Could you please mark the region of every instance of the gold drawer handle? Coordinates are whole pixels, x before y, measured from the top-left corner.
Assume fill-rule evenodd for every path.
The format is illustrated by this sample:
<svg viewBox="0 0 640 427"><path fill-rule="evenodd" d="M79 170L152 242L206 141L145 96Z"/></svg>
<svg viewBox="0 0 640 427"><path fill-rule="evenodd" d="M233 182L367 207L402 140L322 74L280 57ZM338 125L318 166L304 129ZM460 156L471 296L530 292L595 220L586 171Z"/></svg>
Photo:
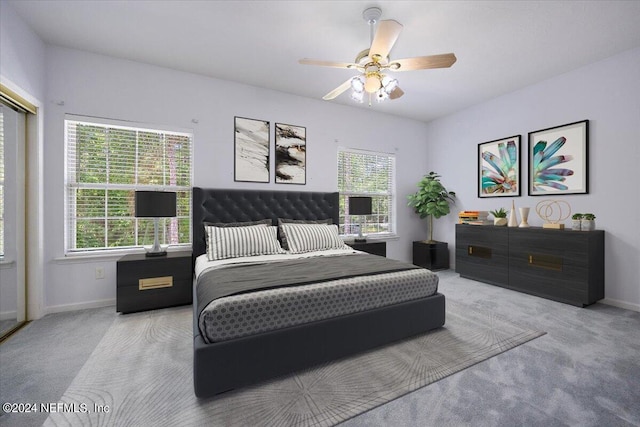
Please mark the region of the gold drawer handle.
<svg viewBox="0 0 640 427"><path fill-rule="evenodd" d="M143 279L139 279L139 290L146 290L163 288L172 287L173 285L173 276L166 276L162 277L148 278Z"/></svg>
<svg viewBox="0 0 640 427"><path fill-rule="evenodd" d="M481 246L476 246L468 245L468 255L474 257L489 259L492 258L492 249L490 248L485 247Z"/></svg>
<svg viewBox="0 0 640 427"><path fill-rule="evenodd" d="M528 254L528 264L529 266L561 271L563 270L563 259L559 257L547 255L533 254Z"/></svg>

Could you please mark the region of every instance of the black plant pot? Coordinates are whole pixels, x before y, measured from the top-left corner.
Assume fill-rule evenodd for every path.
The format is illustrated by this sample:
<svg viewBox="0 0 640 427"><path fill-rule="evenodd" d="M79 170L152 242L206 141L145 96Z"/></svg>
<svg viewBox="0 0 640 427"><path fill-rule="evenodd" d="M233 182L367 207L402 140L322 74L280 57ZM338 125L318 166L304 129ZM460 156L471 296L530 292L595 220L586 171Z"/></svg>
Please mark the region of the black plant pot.
<svg viewBox="0 0 640 427"><path fill-rule="evenodd" d="M424 241L413 241L413 264L433 271L440 270L449 269L449 258L448 243L435 241L434 242Z"/></svg>

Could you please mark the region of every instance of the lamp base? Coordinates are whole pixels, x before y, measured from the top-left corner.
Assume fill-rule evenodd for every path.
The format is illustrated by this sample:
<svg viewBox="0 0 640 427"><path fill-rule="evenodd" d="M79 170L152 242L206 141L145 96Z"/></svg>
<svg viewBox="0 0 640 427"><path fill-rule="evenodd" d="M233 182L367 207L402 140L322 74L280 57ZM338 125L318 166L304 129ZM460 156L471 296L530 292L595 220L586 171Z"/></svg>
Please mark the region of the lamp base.
<svg viewBox="0 0 640 427"><path fill-rule="evenodd" d="M365 238L355 238L354 241L356 243L366 243L367 241L367 239Z"/></svg>
<svg viewBox="0 0 640 427"><path fill-rule="evenodd" d="M150 251L145 253L146 257L160 257L168 255L166 251L152 252Z"/></svg>

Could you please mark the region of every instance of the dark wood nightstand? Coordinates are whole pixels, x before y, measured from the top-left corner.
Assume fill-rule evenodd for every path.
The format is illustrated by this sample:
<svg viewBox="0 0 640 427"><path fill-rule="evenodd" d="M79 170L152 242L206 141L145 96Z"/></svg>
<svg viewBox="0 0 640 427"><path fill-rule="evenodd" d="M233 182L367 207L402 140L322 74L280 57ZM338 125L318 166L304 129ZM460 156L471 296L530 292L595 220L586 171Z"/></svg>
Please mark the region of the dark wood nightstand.
<svg viewBox="0 0 640 427"><path fill-rule="evenodd" d="M429 243L425 241L413 241L413 264L433 271L438 270L449 269L449 255L447 242L441 242Z"/></svg>
<svg viewBox="0 0 640 427"><path fill-rule="evenodd" d="M381 256L386 257L386 241L378 241L376 242L349 242L346 244L356 250L358 250L372 254Z"/></svg>
<svg viewBox="0 0 640 427"><path fill-rule="evenodd" d="M147 257L143 254L136 254L126 255L117 261L117 312L127 313L183 305L192 303L192 263L191 252L169 252L165 257Z"/></svg>

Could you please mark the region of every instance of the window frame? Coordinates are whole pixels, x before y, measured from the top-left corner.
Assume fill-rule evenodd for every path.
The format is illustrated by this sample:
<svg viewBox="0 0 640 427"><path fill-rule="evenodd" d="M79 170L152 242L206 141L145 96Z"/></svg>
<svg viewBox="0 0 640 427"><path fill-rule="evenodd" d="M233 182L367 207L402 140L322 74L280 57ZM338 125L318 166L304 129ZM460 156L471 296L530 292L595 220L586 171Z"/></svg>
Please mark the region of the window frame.
<svg viewBox="0 0 640 427"><path fill-rule="evenodd" d="M396 225L397 209L396 205L397 197L396 162L396 155L392 153L344 147L338 147L337 160L338 190L340 199L353 196L376 197L384 196L389 198L388 206L389 226L389 231L385 231L372 233L363 233L369 240L397 238ZM378 156L388 158L391 164L391 170L388 174L391 182L390 188L385 193L354 190L344 190L340 188L341 158L341 153L350 153L358 155L371 156ZM346 228L342 218L348 218L347 209L345 204L345 212L340 214L341 222L339 225L341 230L341 236L347 238L357 237L358 233L348 233L342 232ZM368 218L381 215L373 212ZM375 199L372 207L375 212ZM369 219L365 222L371 223ZM378 222L375 224L382 224Z"/></svg>
<svg viewBox="0 0 640 427"><path fill-rule="evenodd" d="M76 202L72 200L75 189L92 189L110 191L116 190L133 191L140 190L171 191L184 192L188 197L188 214L176 216L175 221L188 220L188 242L170 244L169 250L181 250L190 249L192 244L192 199L194 151L194 137L193 130L152 124L69 114L65 114L64 122L64 257L101 256L108 256L139 252L145 245L139 242L139 225L142 220L153 221L146 218L136 218L132 210L130 216L114 217L109 216L107 211L108 205L105 200L105 214L95 219L105 220L105 236L104 245L108 244L108 229L109 220L124 219L134 219L134 245L92 248L75 248L72 239L77 239L77 227ZM69 122L80 123L110 129L115 129L151 133L161 135L171 134L188 137L190 145L188 159L189 164L188 185L150 184L140 184L138 180L140 171L139 166L140 160L137 143L134 156L134 184L117 184L106 182L102 182L91 184L76 182L77 171L75 167L71 168L70 148L73 143L74 156L77 156L77 140L69 141ZM163 241L163 234L166 229L164 223L174 218L160 219L159 238Z"/></svg>

